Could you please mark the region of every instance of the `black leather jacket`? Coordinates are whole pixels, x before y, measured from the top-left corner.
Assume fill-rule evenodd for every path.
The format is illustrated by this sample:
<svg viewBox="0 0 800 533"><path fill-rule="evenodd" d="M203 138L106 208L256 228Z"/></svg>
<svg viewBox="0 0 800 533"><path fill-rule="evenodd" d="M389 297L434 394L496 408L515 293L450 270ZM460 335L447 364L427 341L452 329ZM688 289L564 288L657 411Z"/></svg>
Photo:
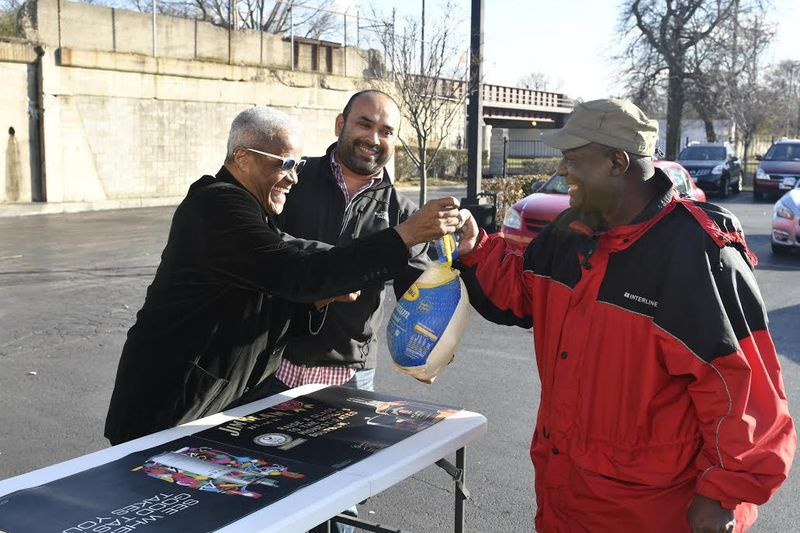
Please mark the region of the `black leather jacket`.
<svg viewBox="0 0 800 533"><path fill-rule="evenodd" d="M281 235L260 203L223 167L216 177L205 176L191 186L186 197L177 208L158 270L123 348L104 433L115 444L221 411L277 369L294 302L309 302L357 290L369 282L381 282L406 272L409 253L398 233L389 230L352 242L350 246L311 253L284 242Z"/></svg>

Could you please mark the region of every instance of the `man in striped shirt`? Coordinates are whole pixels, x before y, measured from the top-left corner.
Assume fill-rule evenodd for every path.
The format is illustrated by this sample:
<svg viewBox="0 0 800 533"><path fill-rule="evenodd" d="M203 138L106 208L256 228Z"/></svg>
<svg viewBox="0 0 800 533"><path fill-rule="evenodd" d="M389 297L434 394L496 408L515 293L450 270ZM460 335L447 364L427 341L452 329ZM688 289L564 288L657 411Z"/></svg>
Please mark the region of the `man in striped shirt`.
<svg viewBox="0 0 800 533"><path fill-rule="evenodd" d="M279 220L282 229L294 237L321 241L336 246L345 245L355 239L400 223L416 210L416 205L395 190L386 165L393 156L400 122L400 109L389 95L377 90L365 90L352 96L335 122L337 142L330 146L324 156L308 159ZM289 341L276 376L275 390L313 383L348 386L373 390L377 350L376 332L383 319L383 283L373 282L364 286L357 301L349 303L335 302L320 306L317 312L302 312L295 320L298 336ZM399 297L421 272L425 262L425 247L418 247L412 254L407 276L395 282L395 291Z"/></svg>

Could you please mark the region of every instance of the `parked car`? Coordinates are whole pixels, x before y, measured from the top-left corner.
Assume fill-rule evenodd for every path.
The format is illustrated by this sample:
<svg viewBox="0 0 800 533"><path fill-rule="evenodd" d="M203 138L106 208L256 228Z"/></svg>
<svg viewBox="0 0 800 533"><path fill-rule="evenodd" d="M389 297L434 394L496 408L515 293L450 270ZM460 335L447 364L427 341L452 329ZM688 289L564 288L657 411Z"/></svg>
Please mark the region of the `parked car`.
<svg viewBox="0 0 800 533"><path fill-rule="evenodd" d="M700 188L707 192L713 192L722 197L726 197L732 192L738 193L741 189L742 181L742 168L738 158L729 144L725 143L696 143L688 146L682 150L678 156L677 160L689 173Z"/></svg>
<svg viewBox="0 0 800 533"><path fill-rule="evenodd" d="M756 157L760 162L754 177L753 190L753 200L762 200L765 194L772 194L791 189L800 177L800 140L794 139L783 139L774 143L763 157Z"/></svg>
<svg viewBox="0 0 800 533"><path fill-rule="evenodd" d="M697 201L707 202L707 197L705 193L696 183L686 168L679 163L665 160L657 160L653 162L656 167L662 169L670 178L673 182L675 188L679 195L685 197L690 197Z"/></svg>
<svg viewBox="0 0 800 533"><path fill-rule="evenodd" d="M511 250L520 254L548 223L569 206L568 187L563 176L555 174L536 188L533 193L518 201L506 211L502 229L502 233ZM693 181L686 170L679 163L657 159L653 164L664 171L673 182L676 192L682 196L688 196L698 201L706 201L706 195Z"/></svg>
<svg viewBox="0 0 800 533"><path fill-rule="evenodd" d="M783 254L787 253L792 249L800 249L800 180L795 180L794 187L783 195L776 203L773 209L772 225L771 246L773 253L778 254Z"/></svg>

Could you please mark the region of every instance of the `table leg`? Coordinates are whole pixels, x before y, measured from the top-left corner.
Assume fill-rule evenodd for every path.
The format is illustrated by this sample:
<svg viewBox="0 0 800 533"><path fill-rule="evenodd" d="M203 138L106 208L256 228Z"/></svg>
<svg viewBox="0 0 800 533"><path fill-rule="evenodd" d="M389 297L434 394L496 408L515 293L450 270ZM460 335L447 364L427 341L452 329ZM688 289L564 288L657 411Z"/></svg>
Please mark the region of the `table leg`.
<svg viewBox="0 0 800 533"><path fill-rule="evenodd" d="M463 533L464 527L464 500L467 498L462 489L465 482L465 448L461 448L456 451L456 467L460 472L460 479L456 479L455 484L455 522L454 527L455 533Z"/></svg>

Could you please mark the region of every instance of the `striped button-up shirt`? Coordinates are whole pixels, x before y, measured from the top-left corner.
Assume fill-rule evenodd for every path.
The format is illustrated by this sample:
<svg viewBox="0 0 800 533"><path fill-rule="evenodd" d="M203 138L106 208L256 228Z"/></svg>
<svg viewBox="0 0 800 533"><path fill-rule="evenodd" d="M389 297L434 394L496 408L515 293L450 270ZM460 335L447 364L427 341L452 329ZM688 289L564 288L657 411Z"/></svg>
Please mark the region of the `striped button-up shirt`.
<svg viewBox="0 0 800 533"><path fill-rule="evenodd" d="M289 387L296 387L308 384L340 385L350 380L355 374L355 370L345 366L326 366L322 367L314 366L297 365L286 359L282 359L281 363L276 372L276 378ZM383 179L383 168L373 175L370 180L351 194L348 188L340 165L335 158L335 149L331 154L331 170L343 194L345 201L345 209L362 193L380 184Z"/></svg>

